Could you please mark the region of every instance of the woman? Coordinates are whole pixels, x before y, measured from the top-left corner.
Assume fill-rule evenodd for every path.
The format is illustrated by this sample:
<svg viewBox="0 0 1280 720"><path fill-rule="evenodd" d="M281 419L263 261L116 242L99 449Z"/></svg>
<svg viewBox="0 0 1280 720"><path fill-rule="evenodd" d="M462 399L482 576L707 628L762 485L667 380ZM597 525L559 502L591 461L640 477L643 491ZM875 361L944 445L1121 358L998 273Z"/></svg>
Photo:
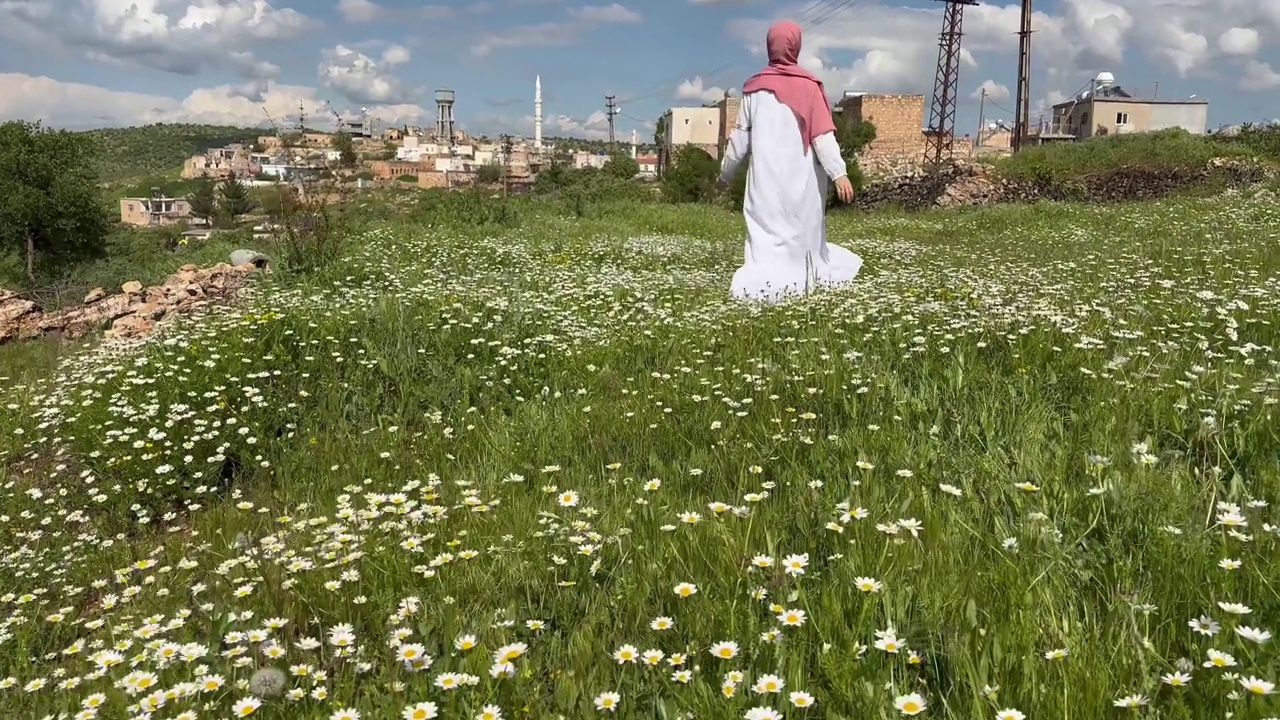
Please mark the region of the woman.
<svg viewBox="0 0 1280 720"><path fill-rule="evenodd" d="M825 204L828 178L834 181L840 201L850 203L854 194L835 137L835 128L822 83L797 64L801 46L801 27L787 20L771 27L767 35L768 66L745 83L737 126L731 133L721 170L720 185L727 185L742 161L750 156L743 210L748 230L744 263L732 279L732 293L735 298L773 302L820 286L849 282L860 272L862 258L843 248L825 241Z"/></svg>

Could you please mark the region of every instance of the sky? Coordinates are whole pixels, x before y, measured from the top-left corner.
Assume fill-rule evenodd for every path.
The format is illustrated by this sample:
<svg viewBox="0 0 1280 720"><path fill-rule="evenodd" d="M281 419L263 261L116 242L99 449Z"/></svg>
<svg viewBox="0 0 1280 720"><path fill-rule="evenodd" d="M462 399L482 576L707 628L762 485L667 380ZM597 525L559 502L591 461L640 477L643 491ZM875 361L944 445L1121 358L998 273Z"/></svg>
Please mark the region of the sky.
<svg viewBox="0 0 1280 720"><path fill-rule="evenodd" d="M607 137L604 95L613 94L621 107L616 128L618 139L652 138L654 121L666 108L701 104L739 86L763 64L763 41L769 23L786 17L805 27L801 64L817 74L834 100L847 91L932 94L942 5L934 0L810 0L794 3L753 0L506 0L411 2L407 0L0 0L0 120L23 119L73 129L164 122L200 122L249 126L296 123L300 105L314 128L331 128L333 112L358 113L363 108L385 125L434 123L434 90L448 87L456 92L455 119L472 134L532 134L534 78L542 76L545 136ZM1280 118L1280 0L1035 0L1031 102L1033 114L1080 91L1098 71L1109 71L1133 96L1196 97L1210 100L1210 126ZM981 88L988 89L985 119L1011 121L1016 73L1019 6L992 2L966 8L956 132L976 130Z"/></svg>

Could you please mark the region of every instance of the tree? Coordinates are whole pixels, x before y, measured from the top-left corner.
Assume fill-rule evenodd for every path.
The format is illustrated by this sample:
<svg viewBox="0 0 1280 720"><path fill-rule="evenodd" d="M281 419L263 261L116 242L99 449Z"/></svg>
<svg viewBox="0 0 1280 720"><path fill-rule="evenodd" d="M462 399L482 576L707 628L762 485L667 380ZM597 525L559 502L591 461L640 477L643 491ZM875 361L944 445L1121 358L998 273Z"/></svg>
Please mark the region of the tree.
<svg viewBox="0 0 1280 720"><path fill-rule="evenodd" d="M503 168L500 164L496 163L487 163L480 166L477 171L477 181L484 184L490 184L500 182L503 177Z"/></svg>
<svg viewBox="0 0 1280 720"><path fill-rule="evenodd" d="M194 188L186 197L192 216L203 220L207 223L211 223L218 210L218 200L216 183L213 179L206 176L197 180Z"/></svg>
<svg viewBox="0 0 1280 720"><path fill-rule="evenodd" d="M640 171L637 161L622 151L614 151L611 155L610 159L604 164L602 169L607 175L624 180L630 180L636 177Z"/></svg>
<svg viewBox="0 0 1280 720"><path fill-rule="evenodd" d="M220 203L220 210L233 224L238 217L253 211L258 206L249 195L248 187L234 175L230 175L219 187Z"/></svg>
<svg viewBox="0 0 1280 720"><path fill-rule="evenodd" d="M718 163L705 151L695 145L684 145L674 150L672 166L665 174L662 180L662 193L669 202L702 202L711 199L714 194L714 186L720 170Z"/></svg>
<svg viewBox="0 0 1280 720"><path fill-rule="evenodd" d="M25 258L27 282L33 284L41 272L81 259L102 256L111 223L93 168L96 151L92 137L61 131L51 131L36 124L14 121L0 125L0 250Z"/></svg>
<svg viewBox="0 0 1280 720"><path fill-rule="evenodd" d="M870 121L858 120L844 122L836 115L836 138L847 166L849 179L856 189L861 187L863 177L858 162L858 158L865 147L876 138L876 128Z"/></svg>
<svg viewBox="0 0 1280 720"><path fill-rule="evenodd" d="M346 168L354 167L358 161L358 156L356 152L353 139L351 135L345 132L338 132L333 138L331 142L331 147L339 152L339 166Z"/></svg>

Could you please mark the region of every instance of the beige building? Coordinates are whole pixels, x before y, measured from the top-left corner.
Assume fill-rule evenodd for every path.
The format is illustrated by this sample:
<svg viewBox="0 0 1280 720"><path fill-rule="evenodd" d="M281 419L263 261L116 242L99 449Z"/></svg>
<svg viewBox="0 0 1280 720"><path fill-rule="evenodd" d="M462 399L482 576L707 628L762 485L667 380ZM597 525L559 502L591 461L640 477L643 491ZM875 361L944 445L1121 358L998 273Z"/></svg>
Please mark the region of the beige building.
<svg viewBox="0 0 1280 720"><path fill-rule="evenodd" d="M1134 97L1119 86L1095 84L1094 90L1053 106L1051 122L1039 132L1042 137L1054 136L1079 139L1119 134L1140 133L1179 128L1193 134L1202 135L1207 132L1208 112L1208 101L1194 98L1180 99L1159 99Z"/></svg>
<svg viewBox="0 0 1280 720"><path fill-rule="evenodd" d="M191 205L186 199L161 196L143 198L120 198L120 222L141 227L155 227L175 225L191 220Z"/></svg>
<svg viewBox="0 0 1280 720"><path fill-rule="evenodd" d="M702 149L713 157L719 157L722 133L721 115L725 110L715 105L707 107L685 107L669 109L664 116L665 133L664 142L664 162L669 163L676 148L686 145L694 145Z"/></svg>
<svg viewBox="0 0 1280 720"><path fill-rule="evenodd" d="M232 175L243 177L255 175L260 172L263 160L268 159L268 155L252 153L249 147L237 143L219 148L212 148L203 153L194 155L185 161L181 175L182 179L192 179L202 177L226 178Z"/></svg>
<svg viewBox="0 0 1280 720"><path fill-rule="evenodd" d="M925 146L925 96L921 94L876 94L860 92L846 92L843 98L836 104L835 113L846 123L869 122L876 127L876 138L864 149L863 154L871 158L889 160L915 160L923 157Z"/></svg>

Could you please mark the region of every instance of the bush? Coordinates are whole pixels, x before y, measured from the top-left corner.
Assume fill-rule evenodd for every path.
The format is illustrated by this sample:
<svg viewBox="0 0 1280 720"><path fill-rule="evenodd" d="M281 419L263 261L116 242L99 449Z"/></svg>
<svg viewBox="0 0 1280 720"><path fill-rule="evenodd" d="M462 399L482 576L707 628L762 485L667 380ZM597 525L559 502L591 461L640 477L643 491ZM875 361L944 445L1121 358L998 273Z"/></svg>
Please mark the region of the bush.
<svg viewBox="0 0 1280 720"><path fill-rule="evenodd" d="M1262 125L1245 125L1235 136L1224 136L1223 141L1245 149L1252 154L1272 160L1280 160L1280 123L1271 123Z"/></svg>
<svg viewBox="0 0 1280 720"><path fill-rule="evenodd" d="M348 242L356 229L349 198L341 194L334 200L324 188L317 185L307 186L277 185L269 191L266 206L272 222L272 242L279 265L285 270L300 273L310 273L326 269L337 263L346 252Z"/></svg>
<svg viewBox="0 0 1280 720"><path fill-rule="evenodd" d="M414 174L405 174L398 177L398 181L406 183L415 184L418 182L418 176Z"/></svg>
<svg viewBox="0 0 1280 720"><path fill-rule="evenodd" d="M495 163L489 163L481 165L477 172L477 181L484 184L488 184L500 182L503 177L503 167Z"/></svg>
<svg viewBox="0 0 1280 720"><path fill-rule="evenodd" d="M1181 129L1171 129L1158 132L1093 138L1087 141L1053 143L1026 149L997 162L997 173L1008 179L1035 182L1062 182L1098 172L1128 166L1140 166L1150 168L1202 168L1214 157L1249 154L1248 148L1241 143L1231 143L1211 136L1193 135Z"/></svg>
<svg viewBox="0 0 1280 720"><path fill-rule="evenodd" d="M711 200L715 194L714 186L720 171L719 163L701 148L691 145L685 145L675 151L671 168L665 174L662 181L662 196L669 202L705 202Z"/></svg>

